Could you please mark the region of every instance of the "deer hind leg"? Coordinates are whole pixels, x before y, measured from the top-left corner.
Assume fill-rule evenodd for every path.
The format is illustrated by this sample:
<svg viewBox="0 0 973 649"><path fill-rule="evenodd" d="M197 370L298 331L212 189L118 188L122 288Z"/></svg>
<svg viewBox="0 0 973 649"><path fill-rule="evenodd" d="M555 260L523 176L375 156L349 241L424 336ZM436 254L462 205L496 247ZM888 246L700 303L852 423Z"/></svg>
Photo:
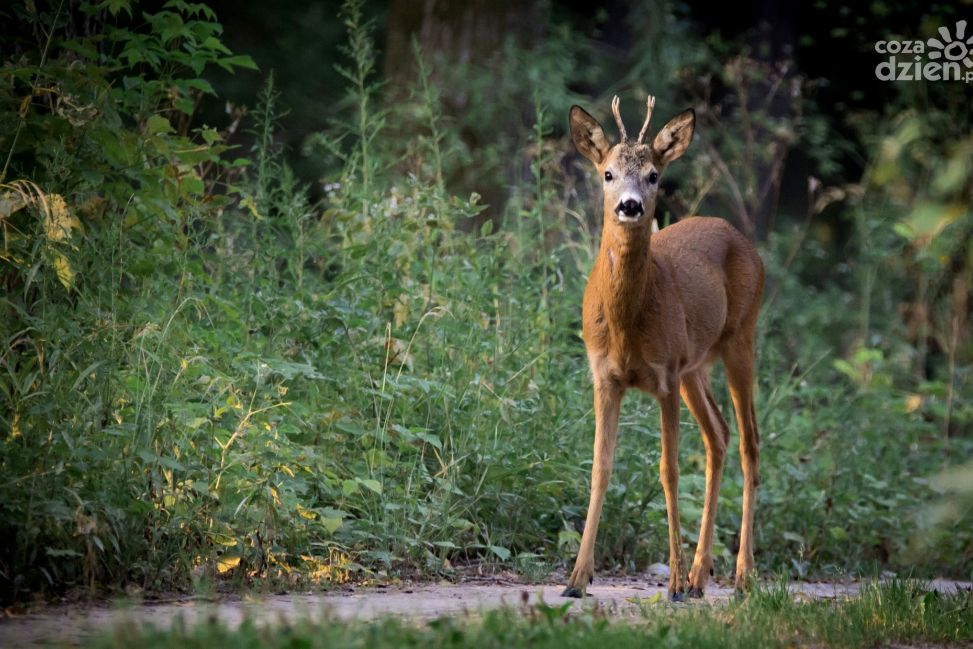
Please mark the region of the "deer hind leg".
<svg viewBox="0 0 973 649"><path fill-rule="evenodd" d="M660 463L660 476L666 499L670 553L670 573L668 589L670 600L675 601L684 601L686 581L678 506L678 482L679 474L678 455L679 421L679 398L676 381L672 381L670 389L659 397L662 425L662 455Z"/></svg>
<svg viewBox="0 0 973 649"><path fill-rule="evenodd" d="M689 597L702 597L704 589L712 572L712 547L719 492L729 434L728 427L720 412L712 395L707 369L682 377L680 389L681 395L700 427L706 451L705 500L697 548L689 577Z"/></svg>
<svg viewBox="0 0 973 649"><path fill-rule="evenodd" d="M754 570L753 545L753 531L756 488L759 483L759 436L754 405L754 355L752 333L745 338L732 341L727 345L724 362L731 395L736 413L740 437L739 444L743 477L743 508L740 535L740 547L736 566L735 585L738 592L742 592L746 587L748 578Z"/></svg>
<svg viewBox="0 0 973 649"><path fill-rule="evenodd" d="M580 547L574 568L562 596L579 598L584 596L588 584L592 581L594 572L594 547L605 495L610 478L616 441L620 406L623 390L613 382L596 378L594 406L596 421L590 500Z"/></svg>

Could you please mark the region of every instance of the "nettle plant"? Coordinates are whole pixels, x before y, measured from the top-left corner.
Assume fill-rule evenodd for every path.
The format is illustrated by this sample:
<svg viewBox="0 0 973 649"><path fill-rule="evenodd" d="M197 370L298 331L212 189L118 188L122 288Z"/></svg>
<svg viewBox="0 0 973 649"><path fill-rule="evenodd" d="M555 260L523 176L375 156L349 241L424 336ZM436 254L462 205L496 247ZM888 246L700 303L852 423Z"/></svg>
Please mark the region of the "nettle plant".
<svg viewBox="0 0 973 649"><path fill-rule="evenodd" d="M158 13L139 11L128 1L82 2L75 7L29 3L12 9L24 26L0 72L0 107L17 118L0 126L0 152L2 156L0 217L3 227L7 288L31 281L24 276L42 249L46 268L69 290L76 281L68 243L89 226L101 227L121 216L128 223L177 222L184 217L180 206L197 203L242 162L228 163L220 158L227 150L223 134L211 127L192 127L192 118L203 96L216 94L202 73L213 64L230 71L257 67L249 56L234 56L219 39L223 28L206 5L169 0ZM50 253L56 243L65 249ZM41 231L39 216L48 223ZM46 35L40 42L33 35Z"/></svg>

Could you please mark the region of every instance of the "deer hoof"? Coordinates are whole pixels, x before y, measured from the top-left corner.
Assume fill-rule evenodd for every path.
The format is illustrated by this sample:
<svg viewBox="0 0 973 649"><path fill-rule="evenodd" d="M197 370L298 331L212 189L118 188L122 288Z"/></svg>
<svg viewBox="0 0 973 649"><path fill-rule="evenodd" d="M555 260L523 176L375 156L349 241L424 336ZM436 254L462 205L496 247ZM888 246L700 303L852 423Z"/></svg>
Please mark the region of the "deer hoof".
<svg viewBox="0 0 973 649"><path fill-rule="evenodd" d="M686 598L686 594L681 591L676 592L669 592L669 598L671 602L678 603L685 602Z"/></svg>
<svg viewBox="0 0 973 649"><path fill-rule="evenodd" d="M687 593L688 598L700 599L704 597L704 593L702 588L696 587L690 587Z"/></svg>
<svg viewBox="0 0 973 649"><path fill-rule="evenodd" d="M570 586L565 588L563 592L561 593L561 597L570 598L576 598L580 599L584 597L584 592L579 588L574 586Z"/></svg>

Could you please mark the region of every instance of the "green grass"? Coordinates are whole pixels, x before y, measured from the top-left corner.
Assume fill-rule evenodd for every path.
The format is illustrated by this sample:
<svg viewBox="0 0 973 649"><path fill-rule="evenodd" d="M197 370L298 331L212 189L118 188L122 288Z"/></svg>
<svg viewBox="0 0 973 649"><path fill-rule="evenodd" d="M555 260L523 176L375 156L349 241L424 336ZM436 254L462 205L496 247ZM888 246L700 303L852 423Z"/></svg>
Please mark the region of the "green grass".
<svg viewBox="0 0 973 649"><path fill-rule="evenodd" d="M835 601L798 602L781 587L759 589L744 602L722 605L647 605L635 618L619 619L594 606L577 613L567 613L564 607L546 605L487 613L483 618L443 618L426 623L388 619L370 623L350 623L334 620L299 622L257 627L247 621L235 631L215 622L187 628L177 623L169 630L150 630L128 627L90 642L85 646L102 649L129 647L314 647L345 648L454 647L499 648L529 646L540 648L616 648L656 646L731 649L770 649L805 646L847 648L886 646L893 643L945 645L954 646L973 642L973 595L968 592L947 595L926 591L914 583L900 581L889 584L865 586L859 598Z"/></svg>

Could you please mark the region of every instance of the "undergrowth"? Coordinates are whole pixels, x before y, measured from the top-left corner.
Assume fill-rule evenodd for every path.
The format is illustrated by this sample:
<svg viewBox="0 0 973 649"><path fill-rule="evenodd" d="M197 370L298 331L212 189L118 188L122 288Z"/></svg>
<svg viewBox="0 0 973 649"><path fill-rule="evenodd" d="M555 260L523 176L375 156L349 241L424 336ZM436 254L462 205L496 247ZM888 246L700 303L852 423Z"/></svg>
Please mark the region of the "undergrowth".
<svg viewBox="0 0 973 649"><path fill-rule="evenodd" d="M0 150L5 156L0 217L3 226L0 406L0 590L3 600L80 589L204 589L215 581L277 587L324 585L358 577L447 576L461 563L520 566L532 574L566 562L577 549L587 496L592 422L590 387L580 329L580 299L598 238L587 220L584 183L573 181L566 141L550 127L573 97L531 95L533 129L522 139L530 160L501 217L485 219L479 194L454 192L449 180L471 168L454 122L445 114L433 70L416 47L418 77L410 98L382 104L369 25L358 2L346 2L348 115L308 142L308 150L334 162L323 202L314 203L274 142L275 122L288 103L269 79L254 111L232 109L224 129L193 124L195 105L213 90L202 74L208 66L252 66L219 44L220 26L206 6L175 2L135 23L129 2L24 8L20 19L52 35L47 59L18 40L23 59L3 62L0 105L19 119L3 124ZM819 280L834 258L824 244L780 226L761 248L770 279L760 326L757 412L764 437L756 545L759 568L798 576L892 569L969 574L973 536L946 515L947 533L928 543L916 514L933 494L928 478L969 451L969 437L941 433L945 395L970 384L963 363L948 381L914 384L910 348L894 325L877 326L875 310L895 311L893 285L862 307L860 269L838 264ZM637 569L666 557L665 507L657 477L659 433L654 403L633 395L624 404L619 451L599 536L598 561L603 568ZM685 415L681 481L684 542L695 543L703 494L703 449L691 419ZM715 552L719 572L731 573L743 489L732 454L720 499ZM954 398L949 413L955 427L971 420L969 405ZM514 626L511 633L554 633L564 633L551 627ZM78 20L88 20L103 33L77 37ZM565 62L525 74L571 74ZM730 414L729 400L717 375L720 405Z"/></svg>

